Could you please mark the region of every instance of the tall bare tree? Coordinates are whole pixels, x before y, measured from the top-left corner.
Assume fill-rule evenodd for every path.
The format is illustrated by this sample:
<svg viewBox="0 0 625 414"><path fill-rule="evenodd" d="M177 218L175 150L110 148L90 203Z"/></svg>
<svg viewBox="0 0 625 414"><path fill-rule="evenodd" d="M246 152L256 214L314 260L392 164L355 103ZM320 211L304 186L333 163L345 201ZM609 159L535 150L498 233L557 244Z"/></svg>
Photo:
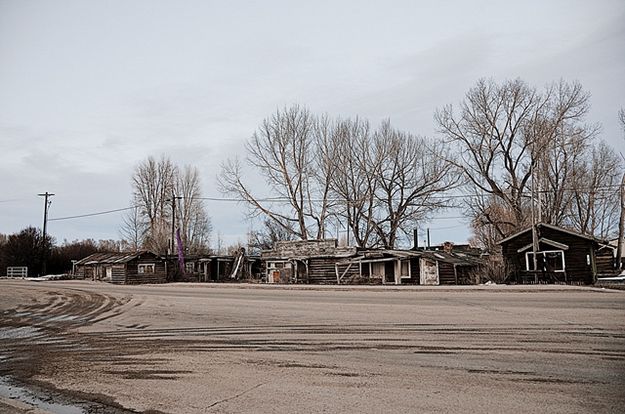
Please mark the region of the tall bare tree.
<svg viewBox="0 0 625 414"><path fill-rule="evenodd" d="M208 247L211 229L210 220L206 212L201 199L200 181L197 169L189 166L181 170L168 158L163 156L158 160L150 156L136 167L132 179L132 204L137 207L129 211L123 220L121 232L128 244L147 249L163 255L172 244L172 197L177 196L175 227L180 228L183 244L188 252L194 253L206 251Z"/></svg>
<svg viewBox="0 0 625 414"><path fill-rule="evenodd" d="M537 152L535 156L537 164L535 178L541 204L541 220L554 225L563 225L571 223L568 217L573 197L572 184L574 184L573 175L580 165L584 165L589 161L586 156L589 150L593 151L594 140L599 130L599 125L584 123L585 118L590 108L590 96L579 83L568 83L561 81L547 87L544 93L544 107L539 119L533 119L530 130L536 143ZM607 155L608 148L604 145L599 151L595 153L595 158ZM585 231L581 227L577 227L577 231Z"/></svg>
<svg viewBox="0 0 625 414"><path fill-rule="evenodd" d="M377 245L393 248L404 234L411 234L416 222L425 218L434 211L447 205L448 201L441 196L458 182L450 172L449 157L443 145L393 129L388 121L372 132L368 122L358 119L331 119L327 116L317 117L297 105L276 113L265 121L247 144L247 164L265 177L272 197L263 199L254 194L242 179L243 167L237 160L224 162L219 179L222 190L242 199L252 208L252 214L262 215L293 236L304 239L326 237L326 223L332 216L346 223L356 245L367 247ZM286 206L273 204L275 195L286 202Z"/></svg>
<svg viewBox="0 0 625 414"><path fill-rule="evenodd" d="M333 212L336 216L347 223L348 230L352 235L357 246L364 247L379 244L373 221L374 213L377 204L375 196L382 162L381 154L376 152L373 137L369 122L357 118L337 121L333 137L333 151L332 164L333 172L331 181L332 197L338 201L333 204Z"/></svg>
<svg viewBox="0 0 625 414"><path fill-rule="evenodd" d="M605 239L615 235L617 231L618 218L620 214L620 192L614 190L620 185L623 172L620 158L613 149L603 142L601 142L592 148L590 154L582 158L577 165L572 178L567 184L570 188L572 202L569 210L567 210L567 223L580 232Z"/></svg>
<svg viewBox="0 0 625 414"><path fill-rule="evenodd" d="M467 181L468 204L472 209L472 218L493 228L500 238L519 228L529 224L530 210L529 196L533 172L540 178L535 184L543 212L542 220L557 224L563 221L568 201L566 184L573 168L588 141L596 134L596 126L583 123L589 108L589 96L578 83L567 83L563 81L547 86L542 93L518 79L498 84L491 80L480 80L466 95L457 113L450 104L437 111L435 117L439 132L456 151L457 159L453 163ZM503 209L509 211L504 214L493 214ZM497 209L490 208L490 203L495 203Z"/></svg>
<svg viewBox="0 0 625 414"><path fill-rule="evenodd" d="M394 129L386 120L374 134L375 153L380 161L379 171L376 175L375 199L377 208L371 221L384 248L394 248L401 235L411 235L418 222L427 218L429 214L450 206L450 200L443 196L458 184L458 178L451 172L452 164L447 161L451 158L444 147L439 143Z"/></svg>
<svg viewBox="0 0 625 414"><path fill-rule="evenodd" d="M174 193L177 173L177 168L170 159L163 156L158 160L150 156L136 167L132 178L133 192L133 201L138 208L138 212L144 221L146 227L145 236L142 244L144 248L159 253L165 253L167 250L169 231L171 220L171 212L169 200Z"/></svg>
<svg viewBox="0 0 625 414"><path fill-rule="evenodd" d="M246 160L247 165L262 175L273 197L277 197L283 203L273 203L253 192L250 186L244 183L243 167L237 159L229 160L222 164L222 170L218 178L222 192L239 197L251 207L252 215L264 215L285 230L290 231L298 238L307 239L311 237L322 238L325 224L328 214L327 201L328 187L326 182L331 172L324 164L325 160L319 158L317 141L327 139L328 125L314 116L305 108L296 105L279 111L264 120L259 128L246 144L247 155Z"/></svg>
<svg viewBox="0 0 625 414"><path fill-rule="evenodd" d="M180 172L179 168L176 179L175 192L177 198L176 219L176 223L180 230L182 243L186 251L193 254L206 253L209 247L212 226L203 203L201 189L199 173L196 167L187 165Z"/></svg>

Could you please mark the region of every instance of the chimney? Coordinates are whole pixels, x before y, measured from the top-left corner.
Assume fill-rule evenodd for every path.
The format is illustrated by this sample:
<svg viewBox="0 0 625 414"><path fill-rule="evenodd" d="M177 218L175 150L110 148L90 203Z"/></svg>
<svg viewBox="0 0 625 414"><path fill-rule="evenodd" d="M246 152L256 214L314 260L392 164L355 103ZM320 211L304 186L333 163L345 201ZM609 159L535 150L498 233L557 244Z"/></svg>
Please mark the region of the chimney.
<svg viewBox="0 0 625 414"><path fill-rule="evenodd" d="M418 250L418 230L416 227L413 231L413 250Z"/></svg>

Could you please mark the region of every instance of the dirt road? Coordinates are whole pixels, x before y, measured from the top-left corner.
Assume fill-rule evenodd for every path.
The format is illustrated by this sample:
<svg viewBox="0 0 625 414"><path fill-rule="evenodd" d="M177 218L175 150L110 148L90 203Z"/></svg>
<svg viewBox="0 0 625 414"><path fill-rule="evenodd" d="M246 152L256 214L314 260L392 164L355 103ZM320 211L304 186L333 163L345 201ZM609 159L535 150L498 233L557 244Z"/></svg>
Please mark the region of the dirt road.
<svg viewBox="0 0 625 414"><path fill-rule="evenodd" d="M46 395L48 402L86 400L81 409L87 412L247 413L396 412L457 412L592 413L625 412L625 292L571 287L540 287L476 289L348 290L254 289L215 285L116 286L87 282L35 282L0 280L0 375Z"/></svg>

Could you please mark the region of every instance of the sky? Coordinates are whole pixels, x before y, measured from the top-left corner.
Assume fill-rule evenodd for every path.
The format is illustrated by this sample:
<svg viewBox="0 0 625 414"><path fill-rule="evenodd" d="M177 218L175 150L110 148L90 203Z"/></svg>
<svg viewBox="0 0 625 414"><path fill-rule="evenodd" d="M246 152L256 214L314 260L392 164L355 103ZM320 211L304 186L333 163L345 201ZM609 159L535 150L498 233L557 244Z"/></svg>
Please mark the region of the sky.
<svg viewBox="0 0 625 414"><path fill-rule="evenodd" d="M48 191L55 194L50 209L50 219L128 207L131 193L130 179L135 166L149 156L169 156L176 164L197 166L201 174L203 195L220 198L216 178L223 160L244 154L243 145L265 118L280 108L300 103L315 113L344 117L361 116L375 124L389 118L394 127L436 139L433 112L445 104L457 104L480 77L500 80L520 78L539 89L556 80L578 81L592 94L589 121L602 124L601 138L625 154L625 144L617 120L617 111L625 105L625 2L621 0L479 1L136 1L0 0L0 233L11 234L29 225L42 226L43 199L36 194ZM48 229L58 242L84 238L119 239L121 212L80 219L50 221ZM246 240L246 233L259 225L246 218L246 207L229 202L207 201L206 206L214 227L213 244L218 233L226 244ZM422 228L431 227L432 244L450 240L460 243L470 238L470 230L457 210L437 215Z"/></svg>

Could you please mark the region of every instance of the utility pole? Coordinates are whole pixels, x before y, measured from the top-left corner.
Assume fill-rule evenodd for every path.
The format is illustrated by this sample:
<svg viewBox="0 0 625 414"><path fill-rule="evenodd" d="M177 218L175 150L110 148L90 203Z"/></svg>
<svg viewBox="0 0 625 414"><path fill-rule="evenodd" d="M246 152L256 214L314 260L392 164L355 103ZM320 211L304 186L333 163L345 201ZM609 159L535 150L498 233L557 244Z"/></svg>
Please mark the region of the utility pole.
<svg viewBox="0 0 625 414"><path fill-rule="evenodd" d="M179 196L175 196L175 193L172 193L172 198L169 200L165 200L167 201L171 201L172 214L171 233L170 255L175 256L174 247L175 249L175 235L176 213L176 200L182 199L184 197Z"/></svg>
<svg viewBox="0 0 625 414"><path fill-rule="evenodd" d="M536 203L537 193L536 195L537 187L537 182L536 166L538 163L539 158L537 157L534 140L532 143L532 158L530 166L531 186L531 205L532 227L532 252L533 260L534 282L538 284L538 261L537 257L539 246L538 230L537 228L538 224L537 215L541 215L540 203L538 206L538 214L537 212ZM538 197L539 204L541 201L539 197Z"/></svg>
<svg viewBox="0 0 625 414"><path fill-rule="evenodd" d="M51 203L51 199L49 202L49 198L55 195L55 194L47 192L38 194L38 196L44 197L44 206L43 229L43 249L42 266L41 270L43 276L47 273L46 265L48 251L47 232L48 210Z"/></svg>

